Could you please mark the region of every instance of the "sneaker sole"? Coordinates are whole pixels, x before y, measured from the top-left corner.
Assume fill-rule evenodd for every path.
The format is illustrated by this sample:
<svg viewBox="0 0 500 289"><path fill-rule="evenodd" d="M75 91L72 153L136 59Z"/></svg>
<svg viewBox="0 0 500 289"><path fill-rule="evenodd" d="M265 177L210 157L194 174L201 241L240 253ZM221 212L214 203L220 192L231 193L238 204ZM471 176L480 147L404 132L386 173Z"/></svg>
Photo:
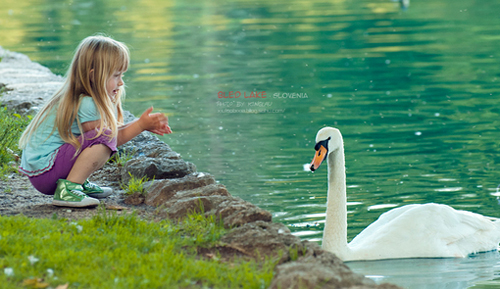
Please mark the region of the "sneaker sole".
<svg viewBox="0 0 500 289"><path fill-rule="evenodd" d="M99 205L101 203L96 199L90 198L86 198L80 202L72 202L66 201L54 200L52 201L52 205L56 206L69 207L91 207Z"/></svg>

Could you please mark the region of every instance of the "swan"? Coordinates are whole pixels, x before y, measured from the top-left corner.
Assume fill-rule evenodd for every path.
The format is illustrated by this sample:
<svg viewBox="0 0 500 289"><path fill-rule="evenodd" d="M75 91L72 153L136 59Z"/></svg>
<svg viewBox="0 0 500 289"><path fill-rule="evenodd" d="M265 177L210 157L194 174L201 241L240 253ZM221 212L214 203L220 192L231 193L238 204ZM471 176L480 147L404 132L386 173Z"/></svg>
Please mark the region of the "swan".
<svg viewBox="0 0 500 289"><path fill-rule="evenodd" d="M497 250L500 239L500 219L487 217L467 211L456 210L449 206L435 203L407 205L393 209L383 214L373 223L366 228L348 244L347 239L347 217L345 161L342 135L338 129L330 127L324 127L318 131L316 138L315 155L310 165L311 171L317 170L326 157L328 168L328 193L327 198L326 221L324 229L322 246L324 250L332 252L344 261L392 259L401 258L425 258L466 257L471 254L488 251Z"/></svg>

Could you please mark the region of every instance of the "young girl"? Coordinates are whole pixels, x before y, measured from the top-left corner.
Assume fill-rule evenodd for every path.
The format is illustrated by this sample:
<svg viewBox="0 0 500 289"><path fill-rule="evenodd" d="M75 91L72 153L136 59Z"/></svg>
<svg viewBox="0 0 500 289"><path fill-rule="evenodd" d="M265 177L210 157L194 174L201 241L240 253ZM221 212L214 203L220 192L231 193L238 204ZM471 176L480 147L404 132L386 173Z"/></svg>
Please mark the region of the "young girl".
<svg viewBox="0 0 500 289"><path fill-rule="evenodd" d="M129 52L127 47L122 43L105 36L91 36L83 40L78 47L67 74L65 83L50 99L36 115L21 137L20 146L23 150L20 171L28 176L34 187L43 194L53 195L53 205L60 206L79 207L94 206L100 203L96 198L108 197L112 192L111 188L102 188L86 180L92 173L103 166L119 146L127 142L145 130L161 135L171 133L167 117L160 113L152 113L153 107L146 110L139 119L124 125L121 99L125 94L123 74L129 67Z"/></svg>

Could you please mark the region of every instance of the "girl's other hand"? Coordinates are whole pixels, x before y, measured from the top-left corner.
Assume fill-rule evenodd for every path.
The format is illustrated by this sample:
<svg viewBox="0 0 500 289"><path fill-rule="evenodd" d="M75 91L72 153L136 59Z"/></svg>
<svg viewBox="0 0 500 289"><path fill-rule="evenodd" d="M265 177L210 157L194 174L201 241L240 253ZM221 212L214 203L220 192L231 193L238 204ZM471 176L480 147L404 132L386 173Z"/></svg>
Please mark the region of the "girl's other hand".
<svg viewBox="0 0 500 289"><path fill-rule="evenodd" d="M144 130L147 130L156 134L163 135L172 133L172 131L168 124L168 117L162 113L150 113L153 111L153 107L150 107L142 114L138 121L139 126Z"/></svg>

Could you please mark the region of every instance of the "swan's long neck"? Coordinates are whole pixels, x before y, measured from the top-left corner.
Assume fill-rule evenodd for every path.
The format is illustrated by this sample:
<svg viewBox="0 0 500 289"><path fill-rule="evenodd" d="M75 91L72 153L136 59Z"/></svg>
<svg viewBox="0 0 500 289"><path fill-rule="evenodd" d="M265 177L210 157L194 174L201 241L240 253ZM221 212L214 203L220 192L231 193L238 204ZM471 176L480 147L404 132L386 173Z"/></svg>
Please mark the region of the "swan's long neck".
<svg viewBox="0 0 500 289"><path fill-rule="evenodd" d="M334 253L343 260L347 259L350 252L347 241L347 212L346 189L346 184L345 163L343 147L329 153L327 161L328 167L328 192L327 201L326 220L323 237L323 249Z"/></svg>

